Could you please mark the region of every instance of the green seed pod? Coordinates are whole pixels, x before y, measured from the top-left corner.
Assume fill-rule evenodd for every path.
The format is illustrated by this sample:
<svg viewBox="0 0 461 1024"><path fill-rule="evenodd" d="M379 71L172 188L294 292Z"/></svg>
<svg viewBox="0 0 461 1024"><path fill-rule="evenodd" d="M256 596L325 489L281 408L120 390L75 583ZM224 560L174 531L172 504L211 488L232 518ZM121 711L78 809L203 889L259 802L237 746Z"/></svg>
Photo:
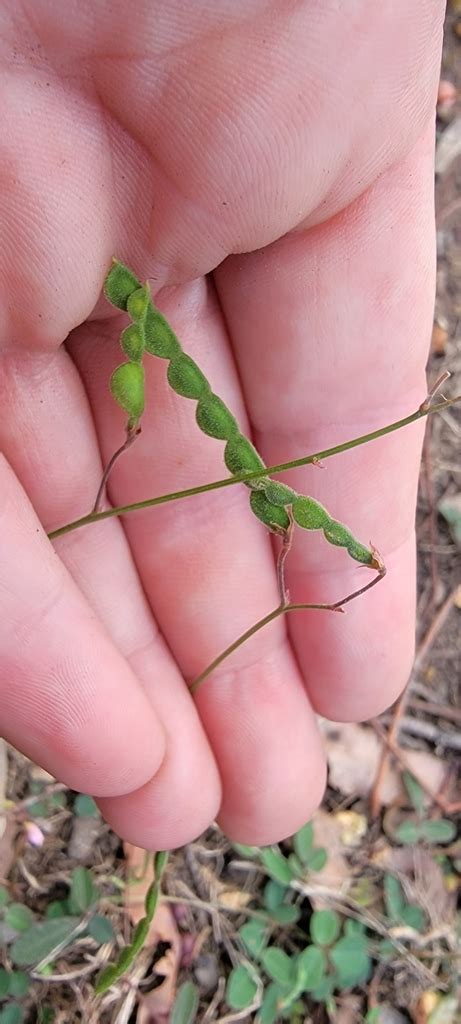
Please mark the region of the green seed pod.
<svg viewBox="0 0 461 1024"><path fill-rule="evenodd" d="M182 352L180 344L173 331L163 316L153 305L150 300L147 308L143 326L144 330L144 337L146 350L151 354L161 358L174 359L178 353Z"/></svg>
<svg viewBox="0 0 461 1024"><path fill-rule="evenodd" d="M110 270L106 278L104 285L104 293L109 302L120 309L127 310L127 300L133 292L140 288L140 282L130 270L122 263L114 259Z"/></svg>
<svg viewBox="0 0 461 1024"><path fill-rule="evenodd" d="M277 481L273 481L269 477L265 483L264 492L268 501L275 505L285 507L292 504L297 497L297 493L291 488L284 484Z"/></svg>
<svg viewBox="0 0 461 1024"><path fill-rule="evenodd" d="M275 532L279 532L288 530L290 523L288 515L283 508L268 501L265 495L262 491L252 491L250 495L250 505L253 512L267 527Z"/></svg>
<svg viewBox="0 0 461 1024"><path fill-rule="evenodd" d="M138 322L143 320L147 311L148 306L150 302L150 293L147 285L144 285L132 293L127 300L127 309L129 314L133 321Z"/></svg>
<svg viewBox="0 0 461 1024"><path fill-rule="evenodd" d="M296 523L301 527L308 530L326 529L332 521L327 511L322 505L311 498L302 495L298 495L293 503L292 510L293 517Z"/></svg>
<svg viewBox="0 0 461 1024"><path fill-rule="evenodd" d="M324 530L324 534L328 542L337 546L348 547L350 543L354 541L354 539L351 533L346 526L335 520L331 519L329 524Z"/></svg>
<svg viewBox="0 0 461 1024"><path fill-rule="evenodd" d="M139 326L135 324L131 324L121 334L120 342L122 349L129 360L133 362L141 362L144 352L144 338Z"/></svg>
<svg viewBox="0 0 461 1024"><path fill-rule="evenodd" d="M347 547L348 554L355 560L366 565L372 565L374 562L374 556L370 549L355 540L352 536Z"/></svg>
<svg viewBox="0 0 461 1024"><path fill-rule="evenodd" d="M224 452L224 459L226 466L232 475L254 471L263 470L265 465L252 443L244 436L238 433L227 442ZM267 482L264 478L260 478L253 481L246 482L246 485L252 489L264 490Z"/></svg>
<svg viewBox="0 0 461 1024"><path fill-rule="evenodd" d="M199 400L196 411L196 418L198 425L203 432L212 437L224 440L228 439L234 434L238 432L238 426L237 422L222 400L214 393L210 392Z"/></svg>
<svg viewBox="0 0 461 1024"><path fill-rule="evenodd" d="M110 388L113 396L117 402L129 415L133 421L137 421L141 416L144 410L144 392L145 376L143 366L137 363L126 362L117 367L110 378Z"/></svg>
<svg viewBox="0 0 461 1024"><path fill-rule="evenodd" d="M169 383L175 392L184 397L197 400L201 397L210 393L210 389L207 381L204 375L192 358L183 352L181 352L173 358L168 367L167 375Z"/></svg>

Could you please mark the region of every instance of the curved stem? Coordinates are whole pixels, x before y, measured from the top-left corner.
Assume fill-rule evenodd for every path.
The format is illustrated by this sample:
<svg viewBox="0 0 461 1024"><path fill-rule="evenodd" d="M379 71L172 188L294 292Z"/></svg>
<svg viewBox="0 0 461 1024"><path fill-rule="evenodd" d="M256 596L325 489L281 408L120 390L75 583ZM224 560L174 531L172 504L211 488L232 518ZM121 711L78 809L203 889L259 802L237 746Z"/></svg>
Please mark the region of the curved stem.
<svg viewBox="0 0 461 1024"><path fill-rule="evenodd" d="M226 659L249 639L271 622L287 612L306 610L324 610L336 612L342 612L345 605L369 590L385 577L386 572L384 565L374 578L361 588L347 595L343 598L333 603L297 603L281 604L271 612L258 621L240 636L214 659L189 686L190 693L195 694L201 685L212 673Z"/></svg>
<svg viewBox="0 0 461 1024"><path fill-rule="evenodd" d="M413 423L430 414L443 410L461 400L461 395L451 399L446 399L435 405L428 406L424 403L413 413L399 420L373 431L319 452L257 471L239 474L206 484L170 493L98 512L92 512L49 532L48 536L51 540L85 526L110 518L119 516L214 490L225 488L240 483L283 472L320 461L379 438Z"/></svg>
<svg viewBox="0 0 461 1024"><path fill-rule="evenodd" d="M136 427L131 430L127 430L127 436L124 442L113 454L106 466L104 470L92 511L93 514L101 511L100 507L102 503L105 490L110 474L115 464L123 453L129 449L141 432L141 428Z"/></svg>

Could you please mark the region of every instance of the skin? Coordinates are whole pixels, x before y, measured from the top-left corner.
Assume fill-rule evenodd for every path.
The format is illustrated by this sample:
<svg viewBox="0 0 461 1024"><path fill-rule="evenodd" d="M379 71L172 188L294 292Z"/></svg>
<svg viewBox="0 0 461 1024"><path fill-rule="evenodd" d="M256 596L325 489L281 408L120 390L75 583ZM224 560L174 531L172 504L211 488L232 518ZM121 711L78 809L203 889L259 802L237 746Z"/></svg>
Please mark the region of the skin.
<svg viewBox="0 0 461 1024"><path fill-rule="evenodd" d="M1 8L0 265L0 524L2 543L0 595L0 717L5 738L70 786L95 794L108 821L121 835L146 848L171 848L197 836L215 817L234 840L264 845L292 833L309 818L322 796L326 772L313 711L334 719L359 720L377 714L393 701L407 680L412 661L415 605L414 514L422 431L420 425L283 479L320 500L365 543L372 539L388 564L388 577L342 616L318 612L296 614L261 631L190 698L186 685L218 652L278 603L272 541L248 510L248 491L241 486L86 528L50 544L45 532L91 509L104 463L123 439L124 417L109 395L108 376L121 359L117 339L125 322L99 296L113 254L151 281L154 296L179 336L270 464L326 447L407 414L423 400L434 287L433 126L444 4L430 0L386 4L249 0L139 2L131 22L125 3L6 2ZM110 478L109 501L118 504L223 477L222 444L203 436L194 424L194 405L168 391L164 362L150 359L143 433ZM316 536L298 531L286 578L293 600L333 601L367 581L367 571Z"/></svg>

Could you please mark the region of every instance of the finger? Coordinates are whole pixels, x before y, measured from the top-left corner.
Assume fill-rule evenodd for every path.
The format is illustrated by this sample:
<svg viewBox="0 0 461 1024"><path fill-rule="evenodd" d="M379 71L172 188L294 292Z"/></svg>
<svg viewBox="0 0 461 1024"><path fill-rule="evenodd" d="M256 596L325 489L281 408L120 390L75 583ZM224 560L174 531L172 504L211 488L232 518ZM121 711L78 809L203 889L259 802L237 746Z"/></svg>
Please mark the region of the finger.
<svg viewBox="0 0 461 1024"><path fill-rule="evenodd" d="M434 274L432 191L432 133L431 129L406 161L385 174L370 191L337 218L303 235L291 236L262 252L227 262L216 274L221 301L242 371L243 386L260 449L269 465L325 448L393 421L418 407L425 394L424 370L432 313ZM335 519L345 522L364 543L373 540L389 566L388 576L374 591L347 607L347 618L309 613L290 616L289 629L315 708L334 719L370 717L392 702L408 677L413 653L415 580L413 527L422 431L418 425L327 461L323 470L311 466L283 477L302 493L309 493L324 503ZM287 572L292 600L335 601L366 582L365 572L349 560L344 550L329 548L321 535L299 531Z"/></svg>
<svg viewBox="0 0 461 1024"><path fill-rule="evenodd" d="M186 678L190 680L225 647L256 620L276 606L279 600L270 543L264 531L248 510L248 491L243 487L190 499L125 517L124 525L143 584L161 629ZM323 792L324 769L314 720L293 658L287 646L283 623L278 622L236 653L230 666L225 665L198 693L197 705L218 762L223 790L220 821L228 833L245 841L266 842L292 832L305 821ZM117 463L110 480L110 500L121 503L216 478L223 473L223 443L201 435L195 422L194 404L172 393L166 383L166 362L146 357L147 399L141 436L126 456ZM190 353L243 424L245 418L234 367L228 353L225 333L216 302L202 281L162 295L162 307ZM95 326L81 331L71 347L94 409L102 448L108 459L122 418L106 390L106 382L118 358L113 323L106 325L106 337L95 344Z"/></svg>
<svg viewBox="0 0 461 1024"><path fill-rule="evenodd" d="M0 461L1 488L2 578L0 611L1 728L5 738L73 788L87 790L99 795L127 792L140 786L156 771L163 757L164 741L162 730L141 688L54 553L33 511L3 456Z"/></svg>
<svg viewBox="0 0 461 1024"><path fill-rule="evenodd" d="M152 778L142 790L142 798L133 793L133 803L142 810L135 821L130 808L131 794L119 809L115 799L106 813L119 834L144 847L177 846L193 838L209 825L217 813L220 799L219 780L214 760L193 704L152 617L119 521L114 520L60 537L54 545L88 602L88 616L105 626L120 654L125 676L138 681L138 689L146 694L152 708L133 704L131 727L121 743L114 733L113 744L104 755L115 781L120 760L138 765L138 734L141 752L149 718L161 723L162 743L156 760L151 754ZM49 527L60 525L91 508L102 473L92 420L81 382L68 354L62 348L53 358L21 354L2 361L4 406L0 433L1 445L15 466L43 522ZM114 677L111 710L124 725L129 697L122 678ZM124 792L123 788L94 789L92 779L101 771L98 736L94 755L89 761L85 788L90 792L108 794ZM67 693L60 695L57 681L56 692L50 695L48 712L51 731L61 703L71 700ZM68 750L64 735L55 768L56 775L66 779ZM75 639L83 650L93 641L77 629ZM15 741L23 748L30 731L30 726L23 737L18 730ZM135 776L132 790L148 780L149 774ZM148 746L155 752L157 733L153 729ZM46 752L38 747L35 758L42 763ZM77 692L79 684L78 669L75 665ZM110 663L101 670L110 673ZM29 712L25 709L22 728Z"/></svg>

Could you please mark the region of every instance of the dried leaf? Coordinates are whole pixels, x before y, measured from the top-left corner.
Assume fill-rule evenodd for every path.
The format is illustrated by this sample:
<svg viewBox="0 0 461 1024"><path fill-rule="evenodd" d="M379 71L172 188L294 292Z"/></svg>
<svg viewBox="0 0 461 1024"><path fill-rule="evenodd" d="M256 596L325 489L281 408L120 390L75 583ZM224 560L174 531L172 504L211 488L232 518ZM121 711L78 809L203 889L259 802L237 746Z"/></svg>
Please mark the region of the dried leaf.
<svg viewBox="0 0 461 1024"><path fill-rule="evenodd" d="M320 724L328 761L330 785L346 796L368 796L372 786L380 761L382 749L382 742L373 730L366 726L352 723L334 723L321 719ZM433 754L422 751L406 751L406 758L410 770L418 777L422 777L435 793L444 779L444 763ZM400 800L405 794L400 771L391 761L380 789L380 797L384 807Z"/></svg>
<svg viewBox="0 0 461 1024"><path fill-rule="evenodd" d="M219 890L218 903L219 901L219 906L232 910L244 909L254 897L251 893L241 890L225 886Z"/></svg>
<svg viewBox="0 0 461 1024"><path fill-rule="evenodd" d="M360 845L367 831L368 825L366 817L362 814L351 810L347 811L339 811L334 815L341 827L341 839L345 847L355 847Z"/></svg>
<svg viewBox="0 0 461 1024"><path fill-rule="evenodd" d="M169 904L159 903L148 936L147 944L155 947L160 943L168 943L169 947L163 956L154 964L153 971L156 976L165 979L157 987L143 997L138 1009L137 1024L167 1024L170 1020L171 1009L175 998L178 972L180 964L182 947L181 939Z"/></svg>
<svg viewBox="0 0 461 1024"><path fill-rule="evenodd" d="M351 881L351 871L344 854L344 848L341 836L342 829L340 823L334 815L320 809L316 814L313 820L315 845L322 846L327 850L328 858L323 868L316 873L312 880L315 885L325 886L334 890L346 890ZM319 909L324 906L324 901L315 897L311 900L315 909Z"/></svg>

